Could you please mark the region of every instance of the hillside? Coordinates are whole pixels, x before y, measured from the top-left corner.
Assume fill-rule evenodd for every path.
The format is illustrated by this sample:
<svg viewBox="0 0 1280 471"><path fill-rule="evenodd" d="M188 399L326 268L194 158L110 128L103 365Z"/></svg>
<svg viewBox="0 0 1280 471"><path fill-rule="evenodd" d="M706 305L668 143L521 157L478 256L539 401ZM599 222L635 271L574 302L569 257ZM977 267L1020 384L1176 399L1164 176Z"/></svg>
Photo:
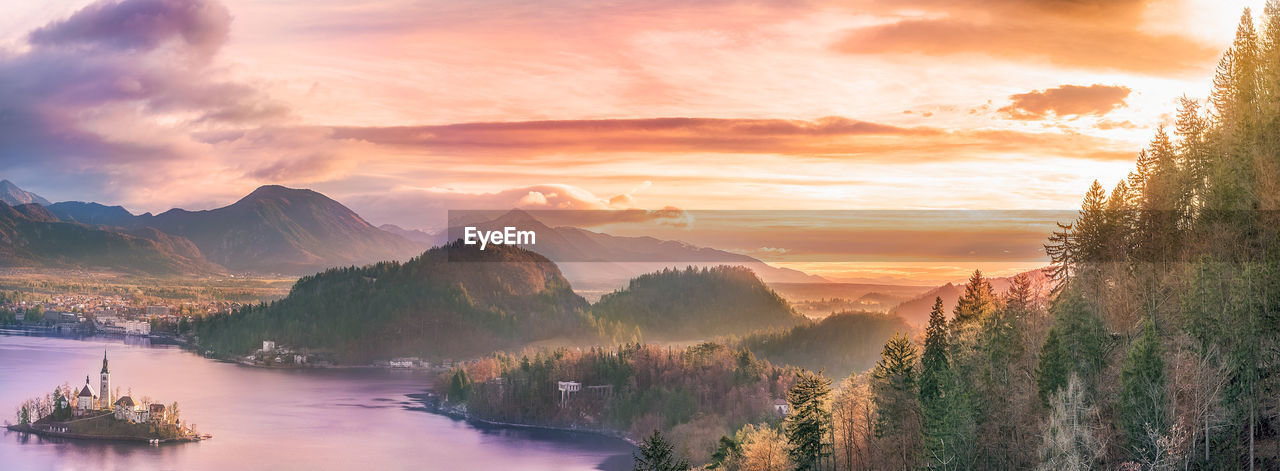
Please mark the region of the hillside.
<svg viewBox="0 0 1280 471"><path fill-rule="evenodd" d="M15 206L0 203L0 264L8 266L24 266L70 268L103 268L150 275L203 274L222 273L223 269L206 261L190 241L151 230L139 230L124 232L97 228L76 223L63 222L40 205L30 204Z"/></svg>
<svg viewBox="0 0 1280 471"><path fill-rule="evenodd" d="M739 345L752 351L755 355L772 363L796 366L813 370L824 370L828 377L840 378L872 368L880 357L882 345L897 332L908 334L914 330L901 317L875 312L841 312L829 316L819 321L806 323L789 328L771 332L754 334L743 339Z"/></svg>
<svg viewBox="0 0 1280 471"><path fill-rule="evenodd" d="M136 216L119 206L107 206L95 203L65 202L51 205L50 210L63 220L103 226L115 226L133 229L152 227L169 234L184 237L192 241L208 260L234 271L299 274L313 272L337 266L358 265L380 261L406 259L425 249L424 245L374 227L348 208L318 192L272 185L260 187L232 205L211 210L191 211L176 208L157 215L148 213Z"/></svg>
<svg viewBox="0 0 1280 471"><path fill-rule="evenodd" d="M285 299L201 322L195 326L200 346L233 356L252 351L263 340L274 340L284 345L331 351L344 361L358 363L399 356L420 356L428 358L466 358L541 341L595 339L595 330L587 312L588 304L576 294L554 265L538 254L510 246L491 247L484 251L457 243L433 249L404 263L386 262L360 267L337 268L300 279Z"/></svg>
<svg viewBox="0 0 1280 471"><path fill-rule="evenodd" d="M674 341L703 339L723 335L742 335L756 330L791 326L803 322L803 317L794 312L786 301L766 286L751 270L741 267L720 266L712 268L689 268L682 270L667 269L632 279L626 289L604 295L592 308L592 312L600 321L637 327L647 341Z"/></svg>

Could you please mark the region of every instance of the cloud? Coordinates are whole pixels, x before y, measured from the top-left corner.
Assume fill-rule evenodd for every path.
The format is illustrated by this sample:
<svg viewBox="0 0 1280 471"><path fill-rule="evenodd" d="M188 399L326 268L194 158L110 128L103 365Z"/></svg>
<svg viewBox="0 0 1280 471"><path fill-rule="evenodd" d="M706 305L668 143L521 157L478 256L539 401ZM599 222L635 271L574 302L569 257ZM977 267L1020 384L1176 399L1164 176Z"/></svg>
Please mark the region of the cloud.
<svg viewBox="0 0 1280 471"><path fill-rule="evenodd" d="M469 123L435 126L391 127L342 127L333 129L334 138L426 152L439 156L471 156L458 162L471 161L474 156L483 156L490 162L506 162L538 155L578 155L580 159L606 163L609 153L688 153L769 154L901 162L971 158L976 153L1024 152L1029 146L1066 156L1108 160L1131 157L1126 144L1078 134L980 130L951 131L929 127L902 127L838 117L827 117L815 120L674 118Z"/></svg>
<svg viewBox="0 0 1280 471"><path fill-rule="evenodd" d="M1070 85L1062 85L1058 87L1018 94L1010 96L1012 103L997 110L1012 119L1023 120L1037 120L1052 117L1076 117L1089 115L1096 116L1104 115L1125 104L1125 99L1131 94L1131 89L1121 86L1095 84L1090 86Z"/></svg>
<svg viewBox="0 0 1280 471"><path fill-rule="evenodd" d="M442 229L446 226L448 211L494 212L493 217L511 209L536 210L538 219L546 223L587 227L616 222L639 222L657 220L677 221L682 217L680 209L669 207L658 210L645 210L631 207L632 194L624 193L611 196L600 196L580 187L564 184L541 184L507 189L494 192L470 192L447 188L425 188L403 187L369 193L359 193L344 197L343 201L367 219L376 224L393 223L407 228Z"/></svg>
<svg viewBox="0 0 1280 471"><path fill-rule="evenodd" d="M1037 60L1057 65L1083 69L1133 72L1156 75L1186 75L1204 71L1221 51L1186 36L1144 30L1144 19L1149 2L1139 0L1023 1L1006 0L984 1L973 0L948 2L934 0L868 1L859 2L857 6L897 20L852 30L833 45L836 51L852 54L917 54L932 56L979 54L1018 62Z"/></svg>
<svg viewBox="0 0 1280 471"><path fill-rule="evenodd" d="M231 15L222 4L200 0L128 0L118 3L104 0L88 5L65 20L54 22L31 32L28 38L31 44L39 47L58 46L81 46L93 49L103 48L133 51L150 51L173 39L180 39L185 43L184 47L210 56L219 49L226 40L230 27Z"/></svg>
<svg viewBox="0 0 1280 471"><path fill-rule="evenodd" d="M0 142L0 169L16 173L63 173L73 171L94 177L84 181L108 193L172 190L190 194L205 190L191 187L189 177L210 185L225 182L252 183L241 179L280 178L290 169L333 167L321 153L281 160L264 158L264 153L278 150L242 146L243 140L221 148L199 138L198 133L229 129L251 128L288 118L289 108L270 99L255 85L229 79L227 71L215 64L214 56L227 41L232 17L225 7L213 0L103 0L86 6L67 17L31 31L27 38L30 48L0 57Z"/></svg>

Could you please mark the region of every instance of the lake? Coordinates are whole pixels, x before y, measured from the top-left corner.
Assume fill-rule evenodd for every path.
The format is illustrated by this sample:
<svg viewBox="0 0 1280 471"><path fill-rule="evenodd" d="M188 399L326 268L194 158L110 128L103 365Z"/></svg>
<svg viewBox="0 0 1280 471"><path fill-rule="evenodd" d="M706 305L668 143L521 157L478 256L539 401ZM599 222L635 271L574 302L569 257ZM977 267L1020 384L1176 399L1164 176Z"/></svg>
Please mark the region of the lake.
<svg viewBox="0 0 1280 471"><path fill-rule="evenodd" d="M55 385L69 383L77 389L89 374L96 391L104 348L109 356L113 387L138 399L144 395L166 404L177 401L183 418L215 438L197 443L159 445L43 438L0 430L0 468L30 470L57 469L111 470L345 469L536 470L630 470L632 446L625 441L593 434L481 425L427 412L416 398L428 390L429 376L420 372L376 369L306 370L269 370L210 360L173 346L151 345L145 341L97 338L73 339L0 331L0 419L17 422L15 410L25 398L49 393Z"/></svg>

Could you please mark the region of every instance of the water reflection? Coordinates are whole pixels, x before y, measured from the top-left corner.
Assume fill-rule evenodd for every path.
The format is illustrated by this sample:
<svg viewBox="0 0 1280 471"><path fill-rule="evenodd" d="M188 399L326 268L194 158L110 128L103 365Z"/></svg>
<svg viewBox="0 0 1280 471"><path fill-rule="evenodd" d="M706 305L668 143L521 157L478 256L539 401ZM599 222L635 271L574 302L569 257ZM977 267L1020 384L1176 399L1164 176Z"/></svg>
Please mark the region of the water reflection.
<svg viewBox="0 0 1280 471"><path fill-rule="evenodd" d="M178 400L184 419L216 437L206 442L157 446L126 442L71 441L4 432L0 445L4 469L459 469L492 470L629 469L632 446L620 440L592 434L475 424L427 412L422 398L430 378L419 372L363 369L349 370L268 370L209 360L169 345L152 345L145 339L71 339L0 332L0 411L9 420L20 401L98 371L104 347L110 354L113 384L126 394L151 397L166 403Z"/></svg>

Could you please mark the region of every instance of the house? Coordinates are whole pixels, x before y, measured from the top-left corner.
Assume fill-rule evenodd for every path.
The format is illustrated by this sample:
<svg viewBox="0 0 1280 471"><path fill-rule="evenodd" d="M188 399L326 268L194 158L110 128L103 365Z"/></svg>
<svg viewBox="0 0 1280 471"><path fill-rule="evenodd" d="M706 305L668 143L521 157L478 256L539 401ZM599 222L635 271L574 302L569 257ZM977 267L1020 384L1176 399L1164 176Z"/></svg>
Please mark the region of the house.
<svg viewBox="0 0 1280 471"><path fill-rule="evenodd" d="M136 404L130 396L123 396L114 403L114 414L116 419L130 421L136 423L147 422L147 412Z"/></svg>
<svg viewBox="0 0 1280 471"><path fill-rule="evenodd" d="M147 316L169 316L169 308L166 306L160 306L147 306L145 311Z"/></svg>
<svg viewBox="0 0 1280 471"><path fill-rule="evenodd" d="M790 410L790 406L788 402L784 399L779 398L775 400L773 406L774 411L779 415L784 416L788 414Z"/></svg>
<svg viewBox="0 0 1280 471"><path fill-rule="evenodd" d="M563 407L568 398L581 390L582 385L580 382L572 381L559 381L557 386L560 393L560 405Z"/></svg>
<svg viewBox="0 0 1280 471"><path fill-rule="evenodd" d="M270 352L274 350L276 345L274 341L264 340L262 344L262 352Z"/></svg>

